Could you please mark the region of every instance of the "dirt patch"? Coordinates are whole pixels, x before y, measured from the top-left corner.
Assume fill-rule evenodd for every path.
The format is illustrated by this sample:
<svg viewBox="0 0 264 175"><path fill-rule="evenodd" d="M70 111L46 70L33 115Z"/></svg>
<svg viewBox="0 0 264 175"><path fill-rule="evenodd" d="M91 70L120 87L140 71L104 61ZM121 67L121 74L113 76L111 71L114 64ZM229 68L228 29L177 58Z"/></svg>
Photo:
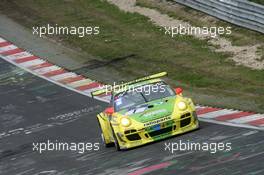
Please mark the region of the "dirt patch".
<svg viewBox="0 0 264 175"><path fill-rule="evenodd" d="M260 46L262 45L244 46L233 46L231 42L224 38L220 38L218 37L217 39L213 39L209 40L210 43L219 47L214 51L221 52L229 52L233 54L233 55L230 59L234 60L237 64L246 66L252 68L262 70L264 69L264 61L262 60L263 61L260 60L261 56L258 52L258 48L262 47Z"/></svg>
<svg viewBox="0 0 264 175"><path fill-rule="evenodd" d="M258 48L261 48L261 45L257 44L256 45L238 46L234 46L228 39L218 36L216 38L212 38L208 35L199 34L201 35L192 35L195 37L204 40L206 39L212 45L216 47L213 51L220 52L227 52L232 54L232 57L228 58L234 61L239 65L241 65L255 69L260 70L264 70L264 60L261 59L261 55L258 51ZM136 0L106 0L109 2L117 6L122 10L128 12L134 13L138 13L147 17L155 24L162 27L167 26L173 26L175 27L181 25L186 27L191 25L187 22L181 20L175 19L171 17L166 14L162 14L157 10L144 7L136 6Z"/></svg>

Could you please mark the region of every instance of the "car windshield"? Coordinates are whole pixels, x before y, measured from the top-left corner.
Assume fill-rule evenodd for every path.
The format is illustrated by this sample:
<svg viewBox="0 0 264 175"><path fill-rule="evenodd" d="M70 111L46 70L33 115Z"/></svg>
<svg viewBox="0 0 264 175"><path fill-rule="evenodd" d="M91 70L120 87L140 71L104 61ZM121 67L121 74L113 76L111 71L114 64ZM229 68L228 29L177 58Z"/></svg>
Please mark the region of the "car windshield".
<svg viewBox="0 0 264 175"><path fill-rule="evenodd" d="M147 84L143 86L142 86L122 92L114 96L113 100L115 111L119 111L126 108L132 108L141 104L151 101L164 98L175 95L174 91L166 84L163 82L157 82L159 83L151 84Z"/></svg>

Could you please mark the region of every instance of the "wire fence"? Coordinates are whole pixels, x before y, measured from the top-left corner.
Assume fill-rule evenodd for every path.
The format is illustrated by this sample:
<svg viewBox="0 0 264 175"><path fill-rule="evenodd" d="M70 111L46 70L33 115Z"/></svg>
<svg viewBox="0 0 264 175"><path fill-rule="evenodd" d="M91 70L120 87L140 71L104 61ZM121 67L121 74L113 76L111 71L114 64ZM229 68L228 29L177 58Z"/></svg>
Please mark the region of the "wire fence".
<svg viewBox="0 0 264 175"><path fill-rule="evenodd" d="M264 6L262 5L247 1L248 0L172 0L174 1L181 4L188 6L195 9L206 13L210 15L229 22L243 27L263 33L264 33Z"/></svg>

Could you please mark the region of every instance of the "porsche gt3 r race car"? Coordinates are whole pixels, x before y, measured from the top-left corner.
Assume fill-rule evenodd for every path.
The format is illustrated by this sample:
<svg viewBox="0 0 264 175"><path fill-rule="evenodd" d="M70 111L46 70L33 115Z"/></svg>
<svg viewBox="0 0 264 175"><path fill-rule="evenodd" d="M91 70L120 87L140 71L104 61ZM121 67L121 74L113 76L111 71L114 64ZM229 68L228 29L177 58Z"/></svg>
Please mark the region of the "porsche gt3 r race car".
<svg viewBox="0 0 264 175"><path fill-rule="evenodd" d="M166 75L167 75L166 71L158 74L153 75L139 79L113 87L111 90L107 89L103 89L93 92L92 97L111 92L112 95L109 108L97 115L98 122L101 129L101 137L106 147L115 146L117 150L127 149L183 133L199 128L199 124L196 113L194 104L190 98L183 97L181 88L172 89L167 83L160 78Z"/></svg>

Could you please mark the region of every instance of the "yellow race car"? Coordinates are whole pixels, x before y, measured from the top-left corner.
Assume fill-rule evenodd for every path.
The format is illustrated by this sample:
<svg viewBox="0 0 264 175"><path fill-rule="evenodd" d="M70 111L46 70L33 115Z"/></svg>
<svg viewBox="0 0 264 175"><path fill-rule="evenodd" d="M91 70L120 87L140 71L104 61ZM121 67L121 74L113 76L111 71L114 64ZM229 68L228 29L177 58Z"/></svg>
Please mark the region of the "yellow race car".
<svg viewBox="0 0 264 175"><path fill-rule="evenodd" d="M180 88L173 89L160 78L167 75L166 71L157 74L142 78L110 88L107 85L107 88L92 92L92 97L111 92L112 95L109 108L97 115L98 122L101 129L101 134L102 140L106 147L115 146L117 150L127 149L169 137L187 132L199 128L199 122L196 114L195 107L191 99L182 96L182 89Z"/></svg>

